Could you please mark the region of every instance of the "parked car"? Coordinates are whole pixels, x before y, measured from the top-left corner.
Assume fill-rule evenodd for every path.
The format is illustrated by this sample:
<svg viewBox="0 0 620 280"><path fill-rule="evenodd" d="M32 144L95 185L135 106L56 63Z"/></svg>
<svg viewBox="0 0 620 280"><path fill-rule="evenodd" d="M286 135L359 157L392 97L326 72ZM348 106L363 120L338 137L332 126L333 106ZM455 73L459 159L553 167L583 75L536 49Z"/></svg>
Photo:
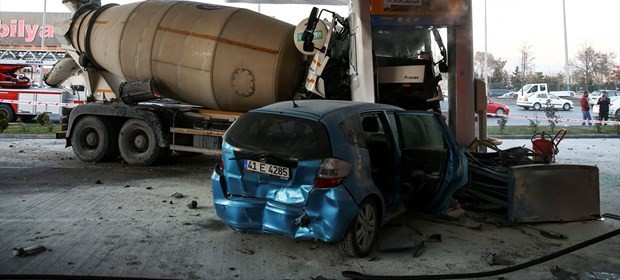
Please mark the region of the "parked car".
<svg viewBox="0 0 620 280"><path fill-rule="evenodd" d="M551 93L557 96L563 98L561 97L568 98L574 98L576 97L576 93L573 91L553 91Z"/></svg>
<svg viewBox="0 0 620 280"><path fill-rule="evenodd" d="M405 111L392 105L343 101L305 100L293 102L289 101L274 104L245 113L228 129L223 138L221 162L215 167L212 176L214 207L218 217L238 232L257 232L278 234L300 239L317 239L327 242L340 242L340 249L348 256L366 256L371 251L379 226L410 207L435 214L445 214L449 207L452 194L467 182L467 161L445 123L438 114L422 111Z"/></svg>
<svg viewBox="0 0 620 280"><path fill-rule="evenodd" d="M497 97L497 98L504 99L513 99L518 97L518 93L516 92L510 92L506 93L502 95Z"/></svg>
<svg viewBox="0 0 620 280"><path fill-rule="evenodd" d="M522 96L518 97L517 101L517 105L527 110L527 109L531 108L534 110L540 110L548 103L554 107L559 109L560 108L567 111L573 108L573 102L570 100L560 98L553 94L543 93L537 93L532 95Z"/></svg>
<svg viewBox="0 0 620 280"><path fill-rule="evenodd" d="M612 90L596 90L589 94L588 99L588 103L592 106L594 106L597 102L599 98L601 95L602 91L606 91L608 97L613 97L620 96L620 91Z"/></svg>
<svg viewBox="0 0 620 280"><path fill-rule="evenodd" d="M505 116L509 115L510 110L508 106L504 104L497 102L496 102L491 99L487 99L487 107L486 112L487 110L487 115L496 116Z"/></svg>
<svg viewBox="0 0 620 280"><path fill-rule="evenodd" d="M609 114L610 119L611 117L615 116L617 120L620 120L620 96L613 96L615 97L610 97ZM595 104L593 107L593 112L598 115L600 111L599 105Z"/></svg>
<svg viewBox="0 0 620 280"><path fill-rule="evenodd" d="M488 96L489 97L498 97L510 92L511 92L511 90L505 89L489 89Z"/></svg>

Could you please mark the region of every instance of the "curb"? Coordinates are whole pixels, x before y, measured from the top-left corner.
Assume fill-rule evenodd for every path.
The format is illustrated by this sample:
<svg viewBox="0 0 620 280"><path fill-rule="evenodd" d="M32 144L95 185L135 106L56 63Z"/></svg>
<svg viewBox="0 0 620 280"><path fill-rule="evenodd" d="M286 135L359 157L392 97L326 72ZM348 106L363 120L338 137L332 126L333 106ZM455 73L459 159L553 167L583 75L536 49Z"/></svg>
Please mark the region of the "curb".
<svg viewBox="0 0 620 280"><path fill-rule="evenodd" d="M50 139L56 139L56 135L54 134L0 134L0 139Z"/></svg>

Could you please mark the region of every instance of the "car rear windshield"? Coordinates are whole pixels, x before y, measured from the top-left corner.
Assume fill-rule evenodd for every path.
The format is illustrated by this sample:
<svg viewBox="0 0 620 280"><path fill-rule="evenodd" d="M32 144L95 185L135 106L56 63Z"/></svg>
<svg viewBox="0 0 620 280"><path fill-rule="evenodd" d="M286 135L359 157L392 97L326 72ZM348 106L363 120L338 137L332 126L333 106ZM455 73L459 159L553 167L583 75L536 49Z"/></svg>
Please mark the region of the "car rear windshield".
<svg viewBox="0 0 620 280"><path fill-rule="evenodd" d="M254 151L260 153L264 152L278 156L300 160L310 160L327 158L331 156L329 141L327 133L323 125L318 122L302 118L296 117L265 113L251 112L245 114L239 118L231 128L225 133L224 140L234 147L249 151Z"/></svg>

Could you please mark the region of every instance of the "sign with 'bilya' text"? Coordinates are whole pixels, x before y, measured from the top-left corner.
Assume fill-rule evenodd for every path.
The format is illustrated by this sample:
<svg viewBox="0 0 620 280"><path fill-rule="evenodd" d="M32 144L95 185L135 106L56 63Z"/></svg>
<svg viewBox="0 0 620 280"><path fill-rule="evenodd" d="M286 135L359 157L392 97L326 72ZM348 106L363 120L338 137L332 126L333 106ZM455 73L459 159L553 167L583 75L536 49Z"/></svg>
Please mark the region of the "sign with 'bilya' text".
<svg viewBox="0 0 620 280"><path fill-rule="evenodd" d="M0 23L0 46L40 46L42 38L45 38L45 46L58 46L59 42L54 36L54 24L71 18L71 14L67 13L47 13L45 25L43 22L43 13L10 12L1 12Z"/></svg>

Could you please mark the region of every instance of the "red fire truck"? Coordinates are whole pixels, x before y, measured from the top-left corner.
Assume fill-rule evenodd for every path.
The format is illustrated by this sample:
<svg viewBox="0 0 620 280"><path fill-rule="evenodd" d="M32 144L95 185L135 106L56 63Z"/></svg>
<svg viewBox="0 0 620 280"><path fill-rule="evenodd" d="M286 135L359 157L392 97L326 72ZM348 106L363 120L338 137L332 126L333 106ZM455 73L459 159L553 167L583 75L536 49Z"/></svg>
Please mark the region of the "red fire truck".
<svg viewBox="0 0 620 280"><path fill-rule="evenodd" d="M63 108L70 108L80 104L84 103L84 95L80 96L79 91L75 91L71 92L65 89L59 88L31 88L32 84L31 79L22 74L16 74L20 69L30 67L29 65L17 64L0 64L0 111L6 111L9 121L14 122L19 116L22 121L28 122L41 113L46 113L60 116Z"/></svg>

